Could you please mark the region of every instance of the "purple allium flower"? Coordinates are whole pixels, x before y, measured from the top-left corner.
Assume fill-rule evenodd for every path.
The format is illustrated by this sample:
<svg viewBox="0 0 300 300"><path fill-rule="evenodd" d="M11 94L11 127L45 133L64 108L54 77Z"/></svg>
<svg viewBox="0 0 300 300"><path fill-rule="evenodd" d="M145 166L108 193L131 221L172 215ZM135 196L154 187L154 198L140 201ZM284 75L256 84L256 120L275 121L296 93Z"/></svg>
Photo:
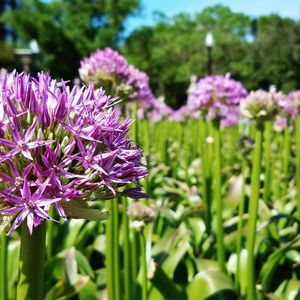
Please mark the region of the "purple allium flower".
<svg viewBox="0 0 300 300"><path fill-rule="evenodd" d="M172 110L156 99L151 90L149 82L149 78L147 74L128 64L124 57L116 51L109 48L106 48L102 50L98 50L89 57L82 60L79 72L81 78L85 83L94 82L95 87L103 87L113 95L118 96L122 101L121 105L126 106L125 111L131 111L135 100L138 104L139 111L137 115L141 118L149 117L154 120L163 118L165 116L171 113Z"/></svg>
<svg viewBox="0 0 300 300"><path fill-rule="evenodd" d="M80 63L79 73L81 80L87 84L94 80L96 87L102 86L103 82L108 81L114 82L119 78L127 78L128 74L128 64L125 58L116 51L110 48L106 48L102 50L99 49L95 52L91 54L89 58L84 58Z"/></svg>
<svg viewBox="0 0 300 300"><path fill-rule="evenodd" d="M229 75L224 76L216 75L211 75L199 80L189 91L187 105L191 111L199 111L209 120L220 120L222 125L227 126L237 124L239 120L239 110L238 108L240 99L246 96L247 92L241 83L230 78Z"/></svg>
<svg viewBox="0 0 300 300"><path fill-rule="evenodd" d="M36 79L25 73L21 74L14 72L1 77L0 86L0 215L14 217L15 219L9 233L16 229L25 219L30 232L44 220L52 220L47 213L52 205L62 218L72 217L72 211L78 207L90 209L87 201L109 199L121 194L143 197L143 193L137 188L128 190L127 184L135 182L147 175L147 170L140 160L142 154L138 146L132 146L127 134L132 121L128 119L120 121L120 113L111 107L116 99L106 95L103 89L94 90L93 84L86 88L75 87L71 89L64 81L56 83L48 74L40 73Z"/></svg>

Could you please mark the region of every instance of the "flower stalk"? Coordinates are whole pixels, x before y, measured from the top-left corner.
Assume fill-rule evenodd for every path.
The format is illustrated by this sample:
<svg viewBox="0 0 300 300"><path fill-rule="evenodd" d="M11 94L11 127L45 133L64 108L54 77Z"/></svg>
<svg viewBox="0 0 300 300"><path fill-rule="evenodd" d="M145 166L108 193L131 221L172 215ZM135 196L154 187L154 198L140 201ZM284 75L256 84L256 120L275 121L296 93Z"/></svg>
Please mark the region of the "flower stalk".
<svg viewBox="0 0 300 300"><path fill-rule="evenodd" d="M296 179L297 197L297 217L299 221L300 219L300 117L298 117L296 121L296 128L295 132L296 136Z"/></svg>
<svg viewBox="0 0 300 300"><path fill-rule="evenodd" d="M207 232L209 235L211 231L211 183L210 164L208 160L207 146L206 141L207 133L207 129L206 122L202 119L204 118L200 118L199 125L199 133L201 144L200 143L201 163L203 172L201 188L202 197L204 204L205 223Z"/></svg>
<svg viewBox="0 0 300 300"><path fill-rule="evenodd" d="M23 222L21 226L21 244L20 248L19 271L19 277L17 289L17 300L42 300L43 298L44 265L45 251L46 227L46 222L42 222L33 232L31 236L25 222Z"/></svg>
<svg viewBox="0 0 300 300"><path fill-rule="evenodd" d="M247 299L252 300L256 300L256 285L255 262L255 256L254 251L256 236L256 227L258 210L260 187L261 161L262 153L263 131L263 123L258 121L256 130L255 135L255 147L253 157L251 177L251 192L249 206L249 219L248 223L247 246L248 258L247 265L248 277L248 282Z"/></svg>
<svg viewBox="0 0 300 300"><path fill-rule="evenodd" d="M222 216L223 208L223 204L221 194L221 189L222 183L221 174L222 170L221 163L221 146L220 127L219 123L215 121L214 126L214 194L214 198L213 196L216 212L216 218L217 228L216 232L217 236L217 257L219 269L222 272L226 273L225 251L224 240L223 220Z"/></svg>
<svg viewBox="0 0 300 300"><path fill-rule="evenodd" d="M4 230L1 234L0 251L0 299L2 299L6 300L7 298L7 252L7 238Z"/></svg>
<svg viewBox="0 0 300 300"><path fill-rule="evenodd" d="M128 205L128 201L126 197L122 197L122 215L123 233L124 239L123 243L124 261L124 300L129 300L133 299L132 296L132 285L133 287L132 281L131 266L130 259L131 249L130 245L129 226L129 220L127 212Z"/></svg>

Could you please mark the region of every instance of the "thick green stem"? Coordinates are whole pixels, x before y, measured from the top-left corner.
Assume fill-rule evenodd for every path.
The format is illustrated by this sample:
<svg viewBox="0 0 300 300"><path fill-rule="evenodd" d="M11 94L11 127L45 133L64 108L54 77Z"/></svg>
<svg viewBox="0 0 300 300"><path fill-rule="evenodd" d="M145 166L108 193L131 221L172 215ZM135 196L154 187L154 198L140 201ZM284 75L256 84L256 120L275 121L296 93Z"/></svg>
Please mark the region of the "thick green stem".
<svg viewBox="0 0 300 300"><path fill-rule="evenodd" d="M264 155L265 171L264 176L265 174L264 187L264 192L263 197L264 201L268 201L270 199L271 181L271 143L272 127L272 123L269 121L265 123L265 132Z"/></svg>
<svg viewBox="0 0 300 300"><path fill-rule="evenodd" d="M131 230L131 245L130 243L131 249L131 268L132 280L133 284L131 294L132 292L132 298L133 300L137 299L137 276L139 261L138 262L139 256L139 249L137 232L135 230Z"/></svg>
<svg viewBox="0 0 300 300"><path fill-rule="evenodd" d="M147 300L148 281L147 276L147 268L146 249L145 240L143 231L142 231L138 233L139 235L140 246L140 250L141 276L141 281L142 295L141 300Z"/></svg>
<svg viewBox="0 0 300 300"><path fill-rule="evenodd" d="M283 182L283 187L281 192L281 196L283 197L286 196L288 186L289 170L290 151L291 149L291 139L290 128L287 126L284 131L284 138L282 164Z"/></svg>
<svg viewBox="0 0 300 300"><path fill-rule="evenodd" d="M120 262L119 241L119 220L118 203L118 199L113 199L112 202L112 209L113 229L113 263L114 271L113 269L114 283L114 300L119 300L121 299L120 280Z"/></svg>
<svg viewBox="0 0 300 300"><path fill-rule="evenodd" d="M264 150L264 166L265 164L264 173L264 183L263 196L263 200L266 202L270 200L271 196L271 184L272 184L271 180L272 178L271 174L272 166L271 156L272 134L272 125L273 125L271 121L266 121L264 127L264 144L263 148ZM268 226L268 231L269 229L270 233L274 239L279 240L279 236L278 231L276 227L276 224L273 223Z"/></svg>
<svg viewBox="0 0 300 300"><path fill-rule="evenodd" d="M132 300L132 296L131 292L132 288L132 277L131 270L130 257L131 253L130 249L129 228L129 223L127 209L127 198L123 196L122 201L122 213L123 217L122 221L123 225L124 243L123 242L124 260L124 300Z"/></svg>
<svg viewBox="0 0 300 300"><path fill-rule="evenodd" d="M217 255L219 270L226 273L225 251L224 242L224 237L223 220L222 216L223 208L223 204L221 194L221 171L222 173L221 164L221 144L220 131L219 124L215 124L214 129L214 193L214 197L213 197L216 210L217 232L216 231L217 237Z"/></svg>
<svg viewBox="0 0 300 300"><path fill-rule="evenodd" d="M7 279L8 281L7 274L7 239L5 231L3 230L2 234L1 232L0 252L0 299L6 300L7 298Z"/></svg>
<svg viewBox="0 0 300 300"><path fill-rule="evenodd" d="M106 281L108 300L114 300L114 278L113 274L114 268L113 263L114 265L113 254L113 216L112 213L106 223ZM112 201L107 201L106 204L106 209L110 211L112 211Z"/></svg>
<svg viewBox="0 0 300 300"><path fill-rule="evenodd" d="M210 234L211 230L211 180L210 167L211 167L208 160L207 145L206 141L207 135L207 130L205 121L201 118L200 117L199 126L200 146L201 160L201 164L203 176L202 177L201 192L204 206L204 210L206 227L207 234Z"/></svg>
<svg viewBox="0 0 300 300"><path fill-rule="evenodd" d="M46 246L46 249L47 259L50 259L53 255L53 249L54 231L54 223L52 222L48 222L47 225ZM54 212L53 207L51 207L49 213L50 216L53 217L54 217Z"/></svg>
<svg viewBox="0 0 300 300"><path fill-rule="evenodd" d="M21 232L20 258L19 261L19 277L17 289L17 300L43 300L43 291L44 269L45 249L46 227L46 223L45 221L34 229L32 235L30 235L27 227L25 222L23 222Z"/></svg>
<svg viewBox="0 0 300 300"><path fill-rule="evenodd" d="M297 217L299 221L300 219L300 117L298 117L296 121L296 178L297 196Z"/></svg>
<svg viewBox="0 0 300 300"><path fill-rule="evenodd" d="M248 227L247 244L248 258L247 265L248 277L248 281L247 300L256 300L256 285L255 262L255 258L254 251L256 236L256 228L259 198L260 183L261 165L262 148L263 130L262 126L258 126L255 133L255 146L253 158L251 178L251 192L249 206L249 218Z"/></svg>
<svg viewBox="0 0 300 300"><path fill-rule="evenodd" d="M236 289L239 289L240 283L240 259L242 247L243 227L244 219L243 219L245 207L245 187L247 164L245 159L243 159L242 164L242 168L241 172L242 178L242 188L238 214L239 218L237 232L237 243L236 248L237 262L235 280L235 285Z"/></svg>

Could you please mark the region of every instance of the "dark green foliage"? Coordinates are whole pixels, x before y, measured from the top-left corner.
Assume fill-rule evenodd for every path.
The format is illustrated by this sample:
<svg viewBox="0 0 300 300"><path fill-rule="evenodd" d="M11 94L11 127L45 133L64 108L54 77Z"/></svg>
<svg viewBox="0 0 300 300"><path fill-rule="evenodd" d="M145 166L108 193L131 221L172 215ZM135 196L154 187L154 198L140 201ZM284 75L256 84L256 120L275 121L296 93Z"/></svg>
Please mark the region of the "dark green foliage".
<svg viewBox="0 0 300 300"><path fill-rule="evenodd" d="M19 37L24 41L32 39L38 40L40 46L42 59L39 63L39 68L47 70L49 69L53 76L60 78L74 78L78 73L79 62L82 57L99 48L110 46L115 47L118 41L120 32L123 30L123 23L126 17L138 8L139 0L126 0L122 1L110 0L65 0L53 1L25 0L22 7L5 13L2 18L4 22L11 25Z"/></svg>
<svg viewBox="0 0 300 300"><path fill-rule="evenodd" d="M191 74L201 77L208 74L208 61L207 50L204 44L205 36L208 31L212 31L215 39L215 44L212 50L213 64L213 73L220 74L230 72L233 78L241 80L248 89L268 88L272 84L285 91L300 88L300 25L297 21L275 15L259 17L255 20L244 14L232 12L229 8L219 5L204 9L193 17L187 14L181 14L171 18L160 14L156 25L152 27L144 27L137 30L128 37L122 50L131 63L144 70L150 75L151 83L156 95L165 94L168 103L174 106L181 106L186 100L186 94Z"/></svg>

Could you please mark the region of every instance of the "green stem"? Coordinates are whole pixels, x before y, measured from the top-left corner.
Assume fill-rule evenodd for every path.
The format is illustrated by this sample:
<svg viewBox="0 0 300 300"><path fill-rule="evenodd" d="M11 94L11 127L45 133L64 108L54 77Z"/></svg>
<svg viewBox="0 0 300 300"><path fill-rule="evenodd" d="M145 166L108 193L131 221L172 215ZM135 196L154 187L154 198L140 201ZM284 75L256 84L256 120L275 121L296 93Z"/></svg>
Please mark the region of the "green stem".
<svg viewBox="0 0 300 300"><path fill-rule="evenodd" d="M131 252L130 250L129 229L129 223L127 209L127 198L123 196L122 201L122 211L123 217L122 221L123 225L124 243L123 245L124 257L124 300L132 300L131 289L132 291L132 278L131 271L130 256Z"/></svg>
<svg viewBox="0 0 300 300"><path fill-rule="evenodd" d="M221 144L220 131L219 124L215 124L214 129L214 198L216 211L217 225L217 256L219 268L220 271L226 273L225 251L224 242L223 217L222 219L223 205L221 194L221 171L222 173L221 164Z"/></svg>
<svg viewBox="0 0 300 300"><path fill-rule="evenodd" d="M114 269L113 273L114 279L114 300L119 300L121 299L120 280L120 262L119 241L119 219L118 202L118 198L112 200L112 209L113 229L113 265Z"/></svg>
<svg viewBox="0 0 300 300"><path fill-rule="evenodd" d="M44 269L45 249L46 227L46 222L44 221L36 228L34 228L32 235L30 235L25 221L21 226L21 243L20 247L19 270L19 277L17 289L17 300L43 300L43 289Z"/></svg>
<svg viewBox="0 0 300 300"><path fill-rule="evenodd" d="M112 213L106 223L106 276L106 281L108 300L114 300L114 278L113 274L114 268L113 263L114 265L113 254L113 215ZM112 211L112 201L106 201L106 209L110 211Z"/></svg>
<svg viewBox="0 0 300 300"><path fill-rule="evenodd" d="M271 183L272 185L271 178L272 178L271 174L272 166L271 156L272 134L272 125L273 125L271 121L267 121L264 125L264 161L265 166L264 173L265 178L264 183L263 195L263 199L265 202L269 201L271 197L270 192L271 194ZM274 239L279 240L279 236L278 231L276 227L276 224L272 223L268 226L268 229L271 235Z"/></svg>
<svg viewBox="0 0 300 300"><path fill-rule="evenodd" d="M245 187L247 164L245 159L243 159L242 164L242 168L241 172L242 178L242 186L241 195L238 214L239 218L237 232L237 244L236 249L237 261L236 272L235 281L235 285L236 289L239 289L240 283L240 258L242 247L243 227L244 220L243 219L245 207Z"/></svg>
<svg viewBox="0 0 300 300"><path fill-rule="evenodd" d="M7 239L5 231L3 230L1 234L0 251L0 299L6 300L7 298L7 279L8 281L7 274Z"/></svg>
<svg viewBox="0 0 300 300"><path fill-rule="evenodd" d="M298 117L296 121L296 162L296 179L297 197L297 217L299 221L300 219L300 117Z"/></svg>
<svg viewBox="0 0 300 300"><path fill-rule="evenodd" d="M252 168L251 179L251 192L249 206L249 219L248 226L247 245L248 259L247 263L248 281L247 300L256 300L256 285L255 262L255 258L254 251L256 236L256 227L259 198L260 181L261 167L262 145L263 134L263 130L262 126L258 126L255 133L255 147L254 151Z"/></svg>
<svg viewBox="0 0 300 300"><path fill-rule="evenodd" d="M47 225L46 246L46 249L47 259L50 259L53 255L53 244L54 236L53 238L54 230L54 223L52 222L48 222ZM50 216L53 217L54 217L54 214L53 207L51 207L49 213Z"/></svg>
<svg viewBox="0 0 300 300"><path fill-rule="evenodd" d="M137 234L135 230L131 230L131 273L133 285L132 288L132 299L136 299L137 295L136 297L137 291L136 293L137 281L137 276L138 264L139 252L137 248L138 248Z"/></svg>
<svg viewBox="0 0 300 300"><path fill-rule="evenodd" d="M284 130L284 139L282 165L283 178L284 178L283 182L283 186L281 196L286 196L288 186L289 168L290 153L291 145L291 136L289 127L287 126Z"/></svg>
<svg viewBox="0 0 300 300"><path fill-rule="evenodd" d="M264 191L263 198L265 202L269 200L270 199L271 181L271 143L272 127L272 123L269 121L265 123L265 142L264 151L265 157L264 155L265 168L265 172Z"/></svg>
<svg viewBox="0 0 300 300"><path fill-rule="evenodd" d="M137 234L139 234L140 250L141 268L142 281L141 279L142 291L142 296L141 300L147 300L148 281L147 276L147 268L146 249L145 240L143 231L141 231Z"/></svg>
<svg viewBox="0 0 300 300"><path fill-rule="evenodd" d="M204 206L204 210L206 227L207 234L209 235L211 231L211 184L210 165L208 160L207 147L206 139L207 135L207 130L205 121L201 118L200 117L199 126L199 135L201 143L200 146L201 146L200 150L201 156L201 164L203 176L202 177L201 192Z"/></svg>

